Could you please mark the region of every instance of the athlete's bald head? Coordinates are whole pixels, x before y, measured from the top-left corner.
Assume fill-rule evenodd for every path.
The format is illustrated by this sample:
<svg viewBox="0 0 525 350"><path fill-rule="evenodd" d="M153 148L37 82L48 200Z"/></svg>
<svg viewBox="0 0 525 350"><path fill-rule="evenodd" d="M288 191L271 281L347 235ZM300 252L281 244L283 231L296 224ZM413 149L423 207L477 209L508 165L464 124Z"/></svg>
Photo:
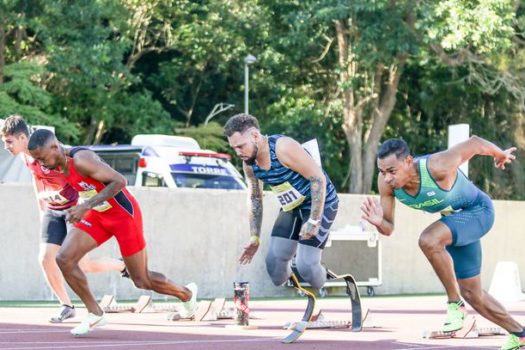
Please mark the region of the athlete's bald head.
<svg viewBox="0 0 525 350"><path fill-rule="evenodd" d="M66 164L65 153L52 131L44 129L38 129L30 137L28 145L28 150L33 158L49 169L55 169Z"/></svg>
<svg viewBox="0 0 525 350"><path fill-rule="evenodd" d="M38 129L30 136L28 146L29 151L32 151L41 148L50 144L51 142L56 141L56 137L55 137L54 133L49 130L45 129Z"/></svg>

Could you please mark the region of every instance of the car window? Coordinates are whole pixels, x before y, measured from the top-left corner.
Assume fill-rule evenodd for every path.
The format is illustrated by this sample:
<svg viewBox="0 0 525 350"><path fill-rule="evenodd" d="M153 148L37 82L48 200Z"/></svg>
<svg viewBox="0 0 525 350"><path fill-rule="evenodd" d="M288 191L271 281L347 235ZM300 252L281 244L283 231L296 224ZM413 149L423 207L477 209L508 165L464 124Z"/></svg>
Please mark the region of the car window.
<svg viewBox="0 0 525 350"><path fill-rule="evenodd" d="M213 175L199 174L181 173L177 173L173 172L172 175L177 187L190 188L224 189L244 189L244 186L238 182L235 178L231 176Z"/></svg>
<svg viewBox="0 0 525 350"><path fill-rule="evenodd" d="M146 171L145 170L142 174L142 186L147 187L167 187L167 185L162 175L157 173Z"/></svg>
<svg viewBox="0 0 525 350"><path fill-rule="evenodd" d="M104 161L114 169L127 178L128 184L132 186L135 185L138 166L138 159L141 157L137 154L133 153L132 154L126 153L111 153L109 154L96 152Z"/></svg>

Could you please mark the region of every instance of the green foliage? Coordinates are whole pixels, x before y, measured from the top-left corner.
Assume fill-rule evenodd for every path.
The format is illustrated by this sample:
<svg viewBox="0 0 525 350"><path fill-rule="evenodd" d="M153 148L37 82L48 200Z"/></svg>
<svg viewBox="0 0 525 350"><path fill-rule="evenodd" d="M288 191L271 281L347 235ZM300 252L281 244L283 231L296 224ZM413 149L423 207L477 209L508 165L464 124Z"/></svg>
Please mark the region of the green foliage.
<svg viewBox="0 0 525 350"><path fill-rule="evenodd" d="M451 70L441 65L417 65L410 65L407 69L407 78L400 88L404 99L398 101L398 105L383 138L401 137L407 141L415 155L422 155L437 152L447 148L448 125L466 123L470 125L472 134L480 136L493 142L503 148L515 145L514 134L516 123L520 116L516 115L515 104L507 92L501 92L493 96L486 94L481 87L467 82L468 70ZM494 168L493 160L489 157L476 157L469 163L469 176L475 184L495 198L524 199L524 194L512 190L512 184L521 181L517 176L522 170L513 171L514 166L523 169L523 164L519 160L503 171Z"/></svg>
<svg viewBox="0 0 525 350"><path fill-rule="evenodd" d="M514 33L513 25L515 20L514 1L506 0L469 1L455 0L447 0L436 2L427 2L423 9L425 16L421 22L421 27L427 30L428 40L440 42L445 49L454 50L467 47L481 54L507 49L511 46L511 39Z"/></svg>
<svg viewBox="0 0 525 350"><path fill-rule="evenodd" d="M346 162L347 156L345 149L346 143L344 139L344 135L338 124L337 119L324 117L324 107L312 99L307 97L296 96L291 91L290 94L285 96L280 100L268 107L268 114L260 119L263 131L268 134L283 134L293 138L301 143L305 142L316 137L320 149L323 166L333 181L338 184L344 183L347 172Z"/></svg>
<svg viewBox="0 0 525 350"><path fill-rule="evenodd" d="M252 53L258 60L250 66L250 112L259 118L264 133L283 133L302 142L314 137L319 140L324 166L340 192L345 190L348 181L349 147L342 129L343 105L342 93L351 89L357 100L371 94L377 86L373 78L379 67L390 67L401 55L407 57L399 87L396 105L383 137L404 137L419 155L446 148L447 125L466 121L472 125L473 132L504 147L520 140L518 130L523 127L525 44L525 7L509 0L463 1L458 0L420 1L269 0L224 1L220 0L79 0L33 1L7 0L0 2L0 25L6 32L5 65L0 67L6 81L0 86L0 116L19 112L33 124L54 125L63 140L68 143L127 142L137 133L174 133L195 137L203 147L232 154L218 122L243 109L244 57ZM494 171L490 158L471 161L471 179L495 197L519 199L525 197L519 185L523 164L515 164L519 171ZM339 60L335 25L336 20L343 22L349 41L349 62L345 67ZM236 110L222 113L206 126L202 124L214 105L221 102L235 104ZM373 107L369 105L362 116L365 134L372 121ZM341 73L351 69L349 81L342 80Z"/></svg>
<svg viewBox="0 0 525 350"><path fill-rule="evenodd" d="M0 85L0 115L5 116L16 114L24 116L29 123L40 125L54 125L58 134L67 137L74 137L79 133L73 123L52 113L51 106L52 96L40 86L42 72L44 71L43 67L35 63L23 61L5 66L4 70L5 82Z"/></svg>
<svg viewBox="0 0 525 350"><path fill-rule="evenodd" d="M206 125L203 124L197 127L181 128L175 129L175 133L181 136L185 136L195 138L199 144L203 149L209 149L220 152L227 153L231 153L231 150L224 136L223 130L222 126L215 122L211 122Z"/></svg>
<svg viewBox="0 0 525 350"><path fill-rule="evenodd" d="M243 59L248 52L247 48L250 42L257 45L266 39L267 25L264 20L264 11L255 1L237 2L208 1L197 4L191 1L179 1L177 7L158 15L161 22L168 22L172 24L170 30L171 46L161 54L155 55L137 63L137 72L140 76L144 75L144 86L153 91L160 99L167 110L178 120L189 126L202 122L214 105L221 102L242 105L242 94L241 87L243 79ZM150 64L146 60L155 61ZM145 68L154 70L147 72Z"/></svg>
<svg viewBox="0 0 525 350"><path fill-rule="evenodd" d="M68 1L57 1L46 7L45 16L41 22L42 37L48 52L48 63L47 67L51 74L49 88L56 96L57 110L83 125L89 125L92 119L111 121L115 116L109 113L114 94L128 85L127 72L122 62L123 57L126 46L126 41L119 37L114 28L120 21L117 14L123 11L118 9L114 1L81 1L72 3Z"/></svg>
<svg viewBox="0 0 525 350"><path fill-rule="evenodd" d="M157 133L161 134L170 133L174 130L176 123L172 121L169 114L164 110L159 102L152 99L151 94L147 91L130 93L127 91L122 91L115 94L112 99L111 103L107 108L107 114L116 117L109 125L108 131L101 143L129 143L134 135L139 134Z"/></svg>

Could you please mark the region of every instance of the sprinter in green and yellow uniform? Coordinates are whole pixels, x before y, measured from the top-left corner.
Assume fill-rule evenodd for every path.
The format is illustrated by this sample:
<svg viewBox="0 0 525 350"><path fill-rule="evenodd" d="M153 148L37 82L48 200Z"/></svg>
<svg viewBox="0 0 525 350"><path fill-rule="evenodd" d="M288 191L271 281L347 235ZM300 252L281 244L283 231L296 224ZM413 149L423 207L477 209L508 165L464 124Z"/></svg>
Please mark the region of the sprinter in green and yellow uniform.
<svg viewBox="0 0 525 350"><path fill-rule="evenodd" d="M480 272L481 268L481 247L480 240L491 228L494 222L494 210L491 199L471 182L458 167L476 155L493 156L496 168L504 169L506 164L514 160L515 147L504 150L488 141L474 135L470 139L444 151L417 158L413 158L406 143L399 139L391 139L384 142L378 150L377 163L379 169L378 184L380 195L380 202L370 197L365 200L362 206L363 218L377 227L378 231L387 236L391 235L394 229L394 214L395 198L409 207L431 213L441 213L441 218L422 231L419 240L419 245L445 288L448 298L447 319L442 330L448 332L462 329L465 316L465 309L462 297L481 315L510 332L508 340L501 349L508 350L525 347L525 331L519 323L513 319L501 304L481 288Z"/></svg>

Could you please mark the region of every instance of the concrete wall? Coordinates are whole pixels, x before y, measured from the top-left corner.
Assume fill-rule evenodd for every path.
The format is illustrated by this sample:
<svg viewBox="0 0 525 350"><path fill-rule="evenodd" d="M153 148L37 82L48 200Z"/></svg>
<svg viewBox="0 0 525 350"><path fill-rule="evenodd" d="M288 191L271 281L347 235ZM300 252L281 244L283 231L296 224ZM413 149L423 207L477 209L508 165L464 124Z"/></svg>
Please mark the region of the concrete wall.
<svg viewBox="0 0 525 350"><path fill-rule="evenodd" d="M293 289L272 286L265 270L264 261L270 231L278 210L277 202L271 193L265 194L262 246L254 261L249 266L240 266L237 261L241 251L249 236L246 205L246 193L239 191L217 191L153 188L132 188L143 210L150 269L164 273L181 285L193 281L199 284L201 297L231 296L233 280L250 280L252 296L269 296L293 294ZM0 184L0 200L2 251L0 258L0 300L42 300L53 299L46 285L38 264L39 224L35 198L30 185ZM419 233L436 218L398 205L396 216L396 230L392 237L381 237L382 251L383 284L375 289L377 294L418 293L431 293L442 292L442 287L418 247L417 242ZM525 283L525 261L521 248L525 246L525 238L522 233L520 216L525 214L525 202L496 202L496 222L494 228L483 240L484 254L482 276L484 288L488 288L496 262L502 260L517 261L522 272L521 283ZM121 299L135 298L144 292L135 289L129 280L120 278L118 273L89 274L89 279L96 296L113 293ZM362 196L352 195L341 195L340 211L333 227L337 229L349 224L356 225L359 221ZM108 256L119 257L116 243L112 240L92 253L91 257ZM364 258L359 256L340 256L341 261ZM337 271L337 266L331 266Z"/></svg>

